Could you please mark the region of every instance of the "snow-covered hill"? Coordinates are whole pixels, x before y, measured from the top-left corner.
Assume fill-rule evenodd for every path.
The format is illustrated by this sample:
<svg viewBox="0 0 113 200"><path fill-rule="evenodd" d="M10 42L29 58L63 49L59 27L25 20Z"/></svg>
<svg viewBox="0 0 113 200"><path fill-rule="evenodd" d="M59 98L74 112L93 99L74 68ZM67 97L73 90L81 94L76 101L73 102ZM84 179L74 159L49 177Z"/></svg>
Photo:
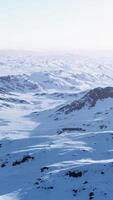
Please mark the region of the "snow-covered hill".
<svg viewBox="0 0 113 200"><path fill-rule="evenodd" d="M39 84L37 82L37 84L29 80L29 79L30 78L25 75L9 75L5 76L1 76L0 79L0 90L3 90L7 92L33 92L33 91L38 92L43 92L43 90Z"/></svg>
<svg viewBox="0 0 113 200"><path fill-rule="evenodd" d="M56 200L60 199L64 200L92 200L112 200L113 193L112 188L113 182L112 178L113 170L113 125L112 121L113 115L113 61L112 57L104 57L98 58L86 56L80 56L72 54L50 55L28 53L0 52L0 67L1 71L0 78L0 200Z"/></svg>
<svg viewBox="0 0 113 200"><path fill-rule="evenodd" d="M17 75L25 75L29 76L29 81L33 81L43 87L50 92L57 91L71 91L78 92L97 87L113 86L113 60L112 56L98 56L96 59L95 56L83 56L85 55L80 56L75 54L47 54L49 55L43 54L38 54L30 52L28 53L23 52L23 53L19 52L13 53L15 52L0 52L0 66L1 72L0 76Z"/></svg>

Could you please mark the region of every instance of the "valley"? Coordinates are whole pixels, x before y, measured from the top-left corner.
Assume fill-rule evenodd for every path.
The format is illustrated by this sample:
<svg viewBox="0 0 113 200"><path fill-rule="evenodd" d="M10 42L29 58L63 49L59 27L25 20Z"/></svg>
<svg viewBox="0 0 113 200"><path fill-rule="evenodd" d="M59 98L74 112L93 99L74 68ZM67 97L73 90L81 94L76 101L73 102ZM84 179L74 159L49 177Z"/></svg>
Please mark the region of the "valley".
<svg viewBox="0 0 113 200"><path fill-rule="evenodd" d="M1 52L0 57L0 67L1 71L0 78L0 200L54 200L62 199L69 200L112 200L113 192L112 187L113 181L112 177L113 171L113 80L113 62L112 58L98 58L98 59L75 55L68 54L62 55L40 55L28 53L27 55L10 53L5 54Z"/></svg>

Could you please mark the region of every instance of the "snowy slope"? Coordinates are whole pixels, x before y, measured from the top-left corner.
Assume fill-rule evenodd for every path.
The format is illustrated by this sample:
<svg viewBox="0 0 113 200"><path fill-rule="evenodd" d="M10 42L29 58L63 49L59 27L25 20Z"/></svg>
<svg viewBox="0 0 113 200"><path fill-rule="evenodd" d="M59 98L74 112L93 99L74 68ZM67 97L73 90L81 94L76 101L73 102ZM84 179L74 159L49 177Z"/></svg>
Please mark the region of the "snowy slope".
<svg viewBox="0 0 113 200"><path fill-rule="evenodd" d="M97 58L93 57L81 56L69 54L55 55L44 55L34 53L0 52L0 67L1 71L0 78L0 200L56 200L60 199L71 200L112 200L113 194L112 186L113 184L112 176L113 172L113 125L112 121L113 115L113 61L112 57Z"/></svg>
<svg viewBox="0 0 113 200"><path fill-rule="evenodd" d="M42 87L39 85L29 80L29 78L25 75L8 75L6 76L1 76L0 79L0 90L4 90L6 92L12 92L10 91L19 92L31 92L33 91L38 92L42 92L44 91Z"/></svg>
<svg viewBox="0 0 113 200"><path fill-rule="evenodd" d="M0 76L15 75L22 75L24 74L29 75L29 80L33 81L46 89L51 92L52 91L64 91L64 90L69 92L71 90L78 92L97 87L113 86L113 60L112 56L107 56L106 54L103 58L102 56L95 58L95 56L83 56L85 55L80 56L76 54L66 54L68 53L60 54L47 54L49 55L29 52L0 52L0 66L1 72Z"/></svg>

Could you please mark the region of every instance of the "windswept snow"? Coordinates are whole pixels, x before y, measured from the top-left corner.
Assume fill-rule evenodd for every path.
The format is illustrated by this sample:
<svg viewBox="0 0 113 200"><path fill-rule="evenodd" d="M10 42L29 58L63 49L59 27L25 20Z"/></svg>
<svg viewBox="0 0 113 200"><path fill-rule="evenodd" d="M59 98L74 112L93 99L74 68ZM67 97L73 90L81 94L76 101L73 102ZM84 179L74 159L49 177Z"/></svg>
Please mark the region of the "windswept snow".
<svg viewBox="0 0 113 200"><path fill-rule="evenodd" d="M71 200L112 200L113 194L112 186L113 182L112 176L113 172L113 125L112 121L113 113L113 57L108 57L100 58L80 56L72 54L58 55L48 55L34 54L30 52L27 54L7 52L8 53L0 52L0 67L1 71L0 78L0 200L56 200L60 199Z"/></svg>

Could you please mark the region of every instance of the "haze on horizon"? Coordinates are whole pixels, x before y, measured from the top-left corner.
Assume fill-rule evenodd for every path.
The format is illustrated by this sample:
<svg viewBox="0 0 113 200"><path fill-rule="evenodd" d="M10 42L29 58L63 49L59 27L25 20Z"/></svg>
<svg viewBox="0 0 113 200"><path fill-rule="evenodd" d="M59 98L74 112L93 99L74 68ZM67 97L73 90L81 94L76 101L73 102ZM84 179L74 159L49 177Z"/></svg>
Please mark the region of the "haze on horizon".
<svg viewBox="0 0 113 200"><path fill-rule="evenodd" d="M0 0L0 49L33 50L81 50L113 50L113 0L50 0Z"/></svg>

